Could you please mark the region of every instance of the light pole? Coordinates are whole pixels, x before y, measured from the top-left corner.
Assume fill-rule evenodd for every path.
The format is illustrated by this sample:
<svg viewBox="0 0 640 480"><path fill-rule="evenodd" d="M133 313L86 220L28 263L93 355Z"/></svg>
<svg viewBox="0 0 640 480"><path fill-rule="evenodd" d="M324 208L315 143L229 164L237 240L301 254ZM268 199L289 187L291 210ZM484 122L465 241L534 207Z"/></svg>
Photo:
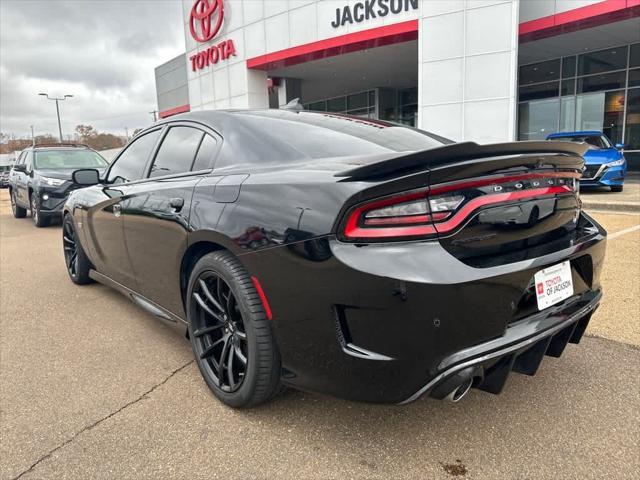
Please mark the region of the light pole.
<svg viewBox="0 0 640 480"><path fill-rule="evenodd" d="M59 131L60 143L63 143L63 137L62 135L61 124L59 106L59 101L63 101L69 98L73 97L73 95L64 95L64 97L60 98L55 97L51 97L46 93L40 93L37 95L44 96L49 100L55 100L56 106L57 116Z"/></svg>

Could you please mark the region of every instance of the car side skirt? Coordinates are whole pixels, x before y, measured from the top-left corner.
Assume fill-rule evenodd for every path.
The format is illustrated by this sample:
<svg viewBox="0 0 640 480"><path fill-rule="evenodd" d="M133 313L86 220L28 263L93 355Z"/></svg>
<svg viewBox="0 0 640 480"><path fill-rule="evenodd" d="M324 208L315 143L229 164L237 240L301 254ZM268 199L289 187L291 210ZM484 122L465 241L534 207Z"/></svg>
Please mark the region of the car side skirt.
<svg viewBox="0 0 640 480"><path fill-rule="evenodd" d="M89 273L90 278L98 282L119 292L152 315L161 320L169 324L183 327L187 325L187 321L184 319L145 297L145 296L133 290L103 274L93 269Z"/></svg>

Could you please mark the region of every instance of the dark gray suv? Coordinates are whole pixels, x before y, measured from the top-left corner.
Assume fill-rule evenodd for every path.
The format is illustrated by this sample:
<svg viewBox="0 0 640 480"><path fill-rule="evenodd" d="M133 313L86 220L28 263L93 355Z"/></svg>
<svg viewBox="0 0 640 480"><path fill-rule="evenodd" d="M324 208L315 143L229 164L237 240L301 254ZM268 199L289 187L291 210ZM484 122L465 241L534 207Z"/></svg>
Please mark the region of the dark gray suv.
<svg viewBox="0 0 640 480"><path fill-rule="evenodd" d="M9 185L12 210L15 218L24 218L29 209L34 223L38 227L43 227L48 225L52 219L61 217L63 206L70 192L80 186L72 181L72 172L77 169L92 168L102 171L108 166L108 162L99 154L85 145L73 144L55 144L51 145L36 145L23 150L18 157L9 175Z"/></svg>

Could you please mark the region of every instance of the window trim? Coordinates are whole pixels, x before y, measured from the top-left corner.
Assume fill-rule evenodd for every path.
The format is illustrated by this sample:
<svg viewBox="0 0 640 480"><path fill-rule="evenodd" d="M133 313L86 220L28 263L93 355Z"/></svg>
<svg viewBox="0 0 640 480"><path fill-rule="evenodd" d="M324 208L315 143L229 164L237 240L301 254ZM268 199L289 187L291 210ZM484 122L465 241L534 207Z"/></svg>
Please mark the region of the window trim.
<svg viewBox="0 0 640 480"><path fill-rule="evenodd" d="M143 177L137 180L125 183L120 185L134 185L159 180L197 175L204 175L211 174L215 168L224 140L220 134L208 125L196 121L184 120L178 120L174 121L168 121L159 125L155 125L147 130L141 132L133 138L129 144L119 153L111 163L105 174L104 180L107 184L107 179L113 166L134 141L143 136L157 130L162 130L159 138L150 153L147 159L143 173ZM169 128L181 125L193 127L201 130L206 134L211 135L216 141L216 149L212 159L210 168L196 171L184 172L154 177L148 177L152 163L152 159L154 160L160 145Z"/></svg>
<svg viewBox="0 0 640 480"><path fill-rule="evenodd" d="M150 128L138 134L122 149L111 163L104 176L104 183L109 185L114 183L108 181L109 177L114 166L119 161L121 157L137 140L146 135L159 130L161 131L160 136L152 148L151 152L155 152L159 141L162 136L162 132L166 127L166 125L161 125L154 128ZM122 183L126 185L136 184L148 179L144 175L147 169L149 161L149 157L147 157L143 171L143 176L139 179L132 181Z"/></svg>
<svg viewBox="0 0 640 480"><path fill-rule="evenodd" d="M196 175L203 175L211 173L214 169L222 144L222 136L209 127L201 123L185 120L175 120L163 124L163 131L159 140L152 151L152 154L145 167L145 176L139 182L167 179ZM184 126L196 129L201 131L205 134L211 135L216 141L216 148L212 159L210 168L193 171L174 173L160 176L150 177L151 168L159 150L167 134L170 129L178 126ZM193 167L197 154L202 143L202 138L191 164L191 168Z"/></svg>
<svg viewBox="0 0 640 480"><path fill-rule="evenodd" d="M216 149L214 152L214 157L210 163L211 167L206 169L202 169L197 171L192 170L194 165L200 148L205 137L203 137L209 133L199 125L195 125L191 122L179 121L174 122L169 122L163 132L159 143L155 146L152 158L145 168L145 179L154 179L171 178L176 176L180 176L198 174L201 172L209 172L213 169L213 165L217 157L220 140L217 135L211 135L216 142ZM178 127L185 127L194 129L202 133L201 137L189 166L189 170L184 172L172 173L165 175L160 175L151 177L151 170L157 158L157 155L171 129Z"/></svg>

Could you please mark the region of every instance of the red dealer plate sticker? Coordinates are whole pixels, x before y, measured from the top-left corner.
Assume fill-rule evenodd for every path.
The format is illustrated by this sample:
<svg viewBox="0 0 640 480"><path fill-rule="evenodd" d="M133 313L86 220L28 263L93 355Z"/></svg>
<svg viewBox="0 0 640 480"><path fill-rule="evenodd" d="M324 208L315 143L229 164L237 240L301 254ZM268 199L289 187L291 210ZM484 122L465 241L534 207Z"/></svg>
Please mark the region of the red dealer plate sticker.
<svg viewBox="0 0 640 480"><path fill-rule="evenodd" d="M573 287L571 269L569 260L564 262L539 271L534 276L538 309L542 310L560 302L573 295Z"/></svg>

